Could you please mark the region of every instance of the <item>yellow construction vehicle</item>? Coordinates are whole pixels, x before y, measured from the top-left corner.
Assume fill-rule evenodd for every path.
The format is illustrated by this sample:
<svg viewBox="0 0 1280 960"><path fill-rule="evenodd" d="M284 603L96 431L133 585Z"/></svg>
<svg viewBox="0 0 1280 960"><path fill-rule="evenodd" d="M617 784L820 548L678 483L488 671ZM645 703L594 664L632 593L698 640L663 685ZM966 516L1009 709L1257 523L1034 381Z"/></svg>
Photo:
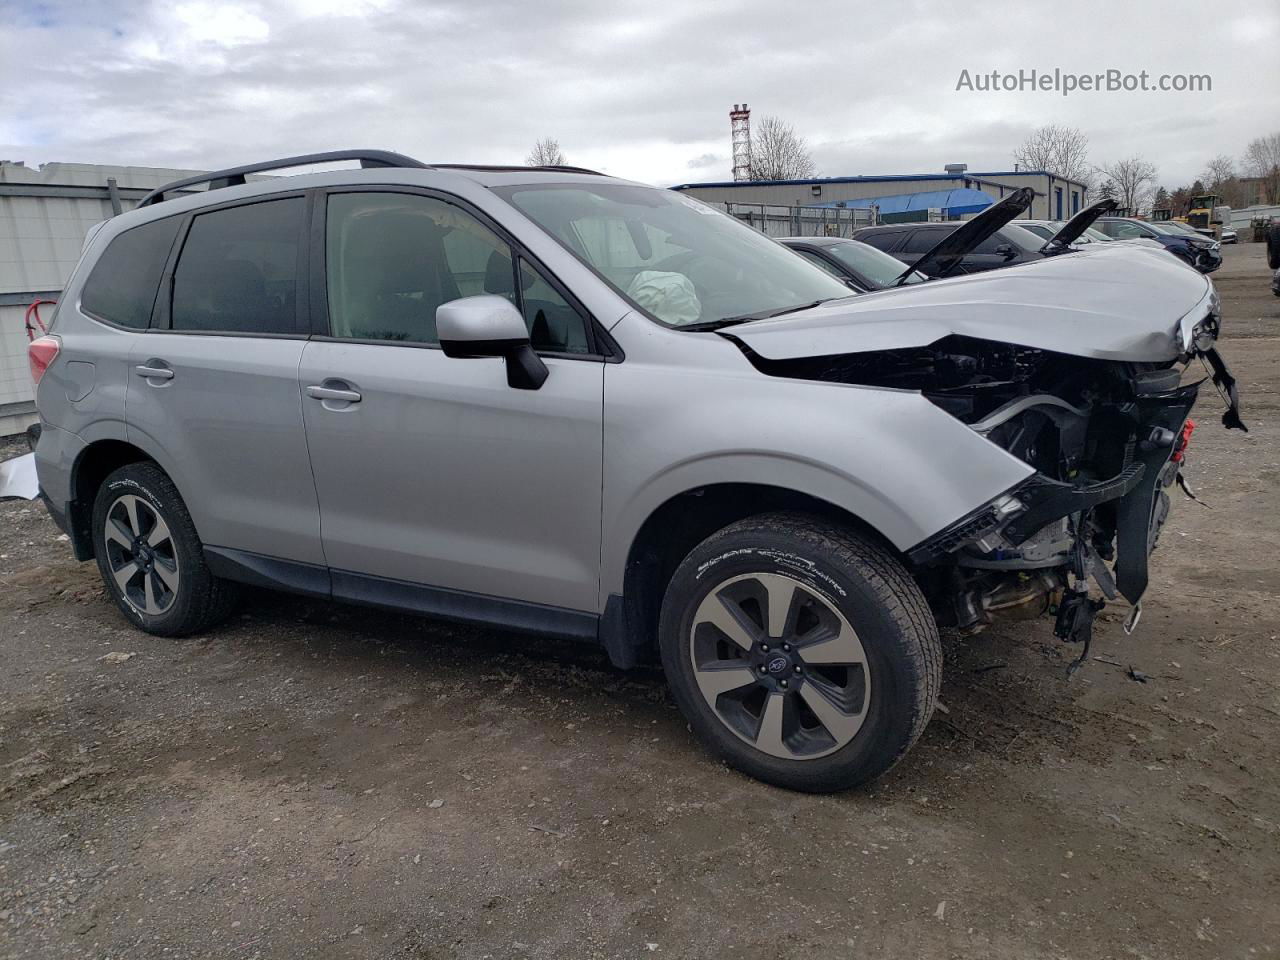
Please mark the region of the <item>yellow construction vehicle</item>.
<svg viewBox="0 0 1280 960"><path fill-rule="evenodd" d="M1215 215L1222 199L1216 195L1199 195L1192 197L1186 220L1188 224L1199 232L1209 235L1214 235L1213 223L1221 223L1221 217Z"/></svg>

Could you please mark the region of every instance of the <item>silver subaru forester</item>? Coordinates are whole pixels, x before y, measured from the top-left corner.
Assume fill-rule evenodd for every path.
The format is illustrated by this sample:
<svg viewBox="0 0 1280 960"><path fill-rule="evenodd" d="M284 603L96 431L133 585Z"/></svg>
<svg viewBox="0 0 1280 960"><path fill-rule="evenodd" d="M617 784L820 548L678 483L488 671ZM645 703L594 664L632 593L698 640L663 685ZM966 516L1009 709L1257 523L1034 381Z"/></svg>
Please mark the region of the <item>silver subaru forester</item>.
<svg viewBox="0 0 1280 960"><path fill-rule="evenodd" d="M205 630L227 614L242 583L532 632L597 640L619 668L660 659L676 700L703 743L732 765L766 781L811 792L847 788L885 772L922 733L937 700L942 662L938 626L973 632L1003 616L1051 615L1060 638L1086 644L1098 608L1122 596L1136 624L1153 549L1186 457L1196 385L1182 385L1182 366L1202 357L1228 400L1224 423L1241 428L1232 378L1217 351L1218 301L1210 280L1175 259L1112 243L983 274L899 286L862 296L777 242L685 195L572 168L433 167L384 151L344 151L246 166L168 185L91 233L50 330L30 348L41 423L35 452L42 496L81 560L95 559L111 597L137 628L169 637ZM250 175L338 159L361 160L362 169L256 178Z"/></svg>

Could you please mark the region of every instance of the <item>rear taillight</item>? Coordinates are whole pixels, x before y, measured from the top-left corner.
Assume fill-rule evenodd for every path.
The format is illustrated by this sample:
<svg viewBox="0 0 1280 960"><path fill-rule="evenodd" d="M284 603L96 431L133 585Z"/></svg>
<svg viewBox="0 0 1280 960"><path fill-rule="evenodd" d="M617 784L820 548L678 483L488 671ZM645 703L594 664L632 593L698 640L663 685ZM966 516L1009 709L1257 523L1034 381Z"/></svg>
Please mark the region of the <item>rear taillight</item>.
<svg viewBox="0 0 1280 960"><path fill-rule="evenodd" d="M56 357L60 349L60 342L58 338L53 336L43 336L30 341L28 349L30 372L34 383L38 384L44 374Z"/></svg>

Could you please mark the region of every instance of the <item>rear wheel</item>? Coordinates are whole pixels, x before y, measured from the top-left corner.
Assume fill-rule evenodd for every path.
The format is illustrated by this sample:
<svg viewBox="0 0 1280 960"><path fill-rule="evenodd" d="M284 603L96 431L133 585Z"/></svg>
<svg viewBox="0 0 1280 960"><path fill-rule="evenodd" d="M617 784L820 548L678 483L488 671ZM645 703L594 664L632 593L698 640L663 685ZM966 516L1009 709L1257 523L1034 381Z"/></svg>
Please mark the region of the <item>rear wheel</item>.
<svg viewBox="0 0 1280 960"><path fill-rule="evenodd" d="M879 776L903 756L925 727L936 703L941 673L941 652L935 622L919 589L894 555L859 534L802 516L781 514L748 519L720 531L694 549L673 575L663 605L660 634L663 663L674 695L700 739L715 753L743 772L781 786L815 792L845 789Z"/></svg>
<svg viewBox="0 0 1280 960"><path fill-rule="evenodd" d="M95 556L107 590L126 617L142 630L159 635L176 636L202 631L227 616L236 597L235 585L212 576L205 564L202 547L183 501L169 477L154 463L144 462L122 466L107 477L97 495L92 516Z"/></svg>

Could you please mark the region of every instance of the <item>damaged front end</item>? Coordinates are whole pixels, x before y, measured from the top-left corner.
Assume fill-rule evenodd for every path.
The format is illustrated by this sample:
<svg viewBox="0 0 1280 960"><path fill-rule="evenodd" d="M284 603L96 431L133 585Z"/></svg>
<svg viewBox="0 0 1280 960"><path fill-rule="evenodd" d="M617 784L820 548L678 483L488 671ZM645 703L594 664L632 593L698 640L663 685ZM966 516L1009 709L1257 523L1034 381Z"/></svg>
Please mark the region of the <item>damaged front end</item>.
<svg viewBox="0 0 1280 960"><path fill-rule="evenodd" d="M1037 471L1021 483L908 550L941 625L973 633L1002 618L1033 618L1056 612L1055 633L1064 640L1085 643L1085 657L1094 619L1107 600L1123 597L1133 608L1125 630L1135 626L1149 579L1148 563L1169 513L1171 488L1178 482L1190 493L1181 474L1194 424L1188 417L1203 381L1191 378L1201 360L1228 404L1223 424L1242 429L1235 383L1214 346L1218 329L1217 309L1209 309L1180 336L1182 349L1170 360L1139 362L1088 357L958 335L948 336L927 346L828 356L770 360L755 354L751 361L773 375L920 391L929 401ZM1103 599L1090 594L1091 582Z"/></svg>
<svg viewBox="0 0 1280 960"><path fill-rule="evenodd" d="M1188 417L1203 381L1184 382L1189 362L1202 356L1229 403L1223 424L1242 429L1234 381L1212 345L1216 327L1175 362L1139 363L1092 359L955 337L889 360L896 386L915 385L928 399L1037 471L1023 483L910 550L909 557L919 566L940 622L972 633L1001 618L1029 618L1056 611L1055 634L1068 641L1088 644L1095 616L1107 600L1122 596L1133 607L1125 630L1136 625L1149 578L1148 561L1170 511L1170 489L1178 482L1189 492L1182 471L1194 423ZM1091 581L1105 600L1090 596Z"/></svg>

